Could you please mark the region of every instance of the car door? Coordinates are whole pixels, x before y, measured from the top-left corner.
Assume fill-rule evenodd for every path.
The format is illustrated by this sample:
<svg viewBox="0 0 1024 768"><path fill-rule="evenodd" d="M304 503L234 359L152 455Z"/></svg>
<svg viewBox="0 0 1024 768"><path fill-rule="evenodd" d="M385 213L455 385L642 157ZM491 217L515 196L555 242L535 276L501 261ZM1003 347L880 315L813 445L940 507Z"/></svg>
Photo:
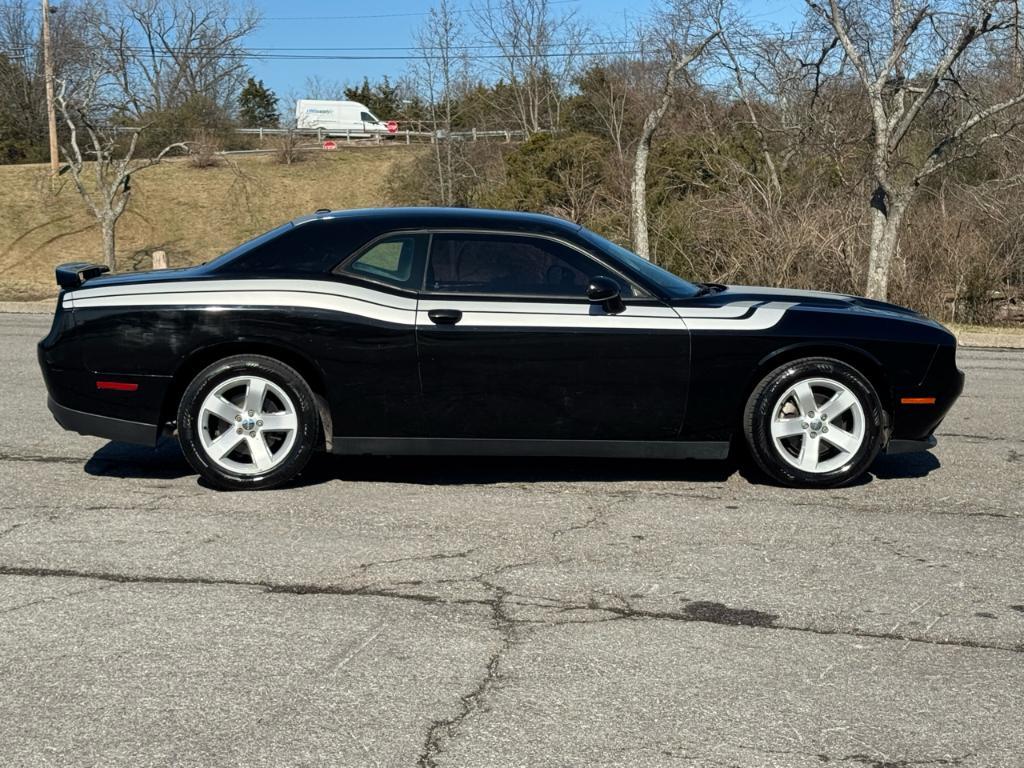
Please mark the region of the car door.
<svg viewBox="0 0 1024 768"><path fill-rule="evenodd" d="M397 232L377 238L335 270L335 278L339 284L339 314L346 322L336 321L317 352L325 373L334 422L333 432L336 437L417 437L422 431L418 361L414 328L417 292L422 284L428 237L425 233Z"/></svg>
<svg viewBox="0 0 1024 768"><path fill-rule="evenodd" d="M434 232L431 236L427 268L416 321L426 436L447 438L589 440L676 440L684 417L689 371L689 339L684 323L668 307L573 243L549 237L499 232ZM621 287L625 310L614 314L586 299L588 281L598 275L613 277Z"/></svg>

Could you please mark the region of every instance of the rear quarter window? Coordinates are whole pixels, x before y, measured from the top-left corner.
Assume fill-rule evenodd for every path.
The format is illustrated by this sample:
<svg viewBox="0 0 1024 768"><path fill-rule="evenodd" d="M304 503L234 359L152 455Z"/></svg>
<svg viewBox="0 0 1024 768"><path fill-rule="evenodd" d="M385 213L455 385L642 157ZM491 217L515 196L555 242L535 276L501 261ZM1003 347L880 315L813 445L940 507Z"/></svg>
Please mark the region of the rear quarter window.
<svg viewBox="0 0 1024 768"><path fill-rule="evenodd" d="M305 222L285 230L277 236L259 244L234 258L213 265L217 273L263 275L295 275L326 274L370 239L373 234L357 222L339 220L324 219Z"/></svg>

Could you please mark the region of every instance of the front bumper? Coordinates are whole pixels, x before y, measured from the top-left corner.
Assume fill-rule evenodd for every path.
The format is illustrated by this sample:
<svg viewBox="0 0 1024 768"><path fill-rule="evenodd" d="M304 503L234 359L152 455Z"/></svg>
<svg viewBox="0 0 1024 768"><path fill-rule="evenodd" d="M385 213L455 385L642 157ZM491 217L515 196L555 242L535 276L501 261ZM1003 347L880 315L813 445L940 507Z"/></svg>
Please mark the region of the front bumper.
<svg viewBox="0 0 1024 768"><path fill-rule="evenodd" d="M886 446L883 452L888 455L909 453L932 450L937 444L937 440L933 434L927 438L922 440L891 439Z"/></svg>
<svg viewBox="0 0 1024 768"><path fill-rule="evenodd" d="M80 411L60 405L52 397L48 397L48 407L58 424L64 428L84 435L95 436L115 441L152 446L156 445L160 432L158 425L132 421Z"/></svg>

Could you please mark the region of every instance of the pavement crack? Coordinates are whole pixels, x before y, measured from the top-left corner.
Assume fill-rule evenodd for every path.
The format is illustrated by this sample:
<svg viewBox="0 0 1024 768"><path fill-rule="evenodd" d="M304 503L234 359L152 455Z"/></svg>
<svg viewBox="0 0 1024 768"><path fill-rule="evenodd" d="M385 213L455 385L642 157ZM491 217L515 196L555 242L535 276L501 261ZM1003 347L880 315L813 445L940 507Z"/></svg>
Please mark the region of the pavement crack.
<svg viewBox="0 0 1024 768"><path fill-rule="evenodd" d="M844 762L852 762L872 768L911 768L915 766L961 766L966 758L973 757L973 752L963 756L944 758L922 759L903 759L891 760L887 758L877 758L862 754L849 755L840 759Z"/></svg>
<svg viewBox="0 0 1024 768"><path fill-rule="evenodd" d="M743 626L769 630L800 632L816 635L899 641L908 643L1024 653L1024 644L1010 645L993 644L963 639L914 637L894 632L875 632L859 630L847 630L780 624L776 615L750 609L738 609L707 601L698 601L687 604L682 612L647 610L614 606L578 606L578 610L597 610L619 615L624 618L709 623L727 626Z"/></svg>
<svg viewBox="0 0 1024 768"><path fill-rule="evenodd" d="M0 539L2 539L19 528L23 527L29 523L24 522L20 522L11 525L5 529L0 532Z"/></svg>
<svg viewBox="0 0 1024 768"><path fill-rule="evenodd" d="M85 594L98 592L118 586L116 583L110 583L97 586L92 586L84 589L57 595L51 595L7 608L0 611L0 615L5 615L38 605L55 602L60 602Z"/></svg>
<svg viewBox="0 0 1024 768"><path fill-rule="evenodd" d="M974 443L995 442L995 443L1018 442L1016 439L991 435L982 435L966 433L936 433L936 437L941 438L952 438Z"/></svg>
<svg viewBox="0 0 1024 768"><path fill-rule="evenodd" d="M436 758L444 752L447 742L455 737L463 722L485 707L488 694L502 680L501 667L502 660L516 641L516 623L507 612L506 602L511 595L504 589L488 582L482 577L478 580L495 592L495 598L490 601L494 626L499 635L499 646L487 661L484 673L472 690L460 696L458 711L452 716L432 721L427 731L422 750L417 761L418 768L437 768Z"/></svg>
<svg viewBox="0 0 1024 768"><path fill-rule="evenodd" d="M558 537L578 531L590 530L604 526L608 512L607 510L597 510L587 519L581 523L576 524L561 528L556 529L551 532L552 541Z"/></svg>
<svg viewBox="0 0 1024 768"><path fill-rule="evenodd" d="M421 562L468 558L477 548L470 548L468 549L451 553L438 553L427 555L410 556L386 560L368 562L359 564L359 570L364 571L371 568L386 565L408 562Z"/></svg>
<svg viewBox="0 0 1024 768"><path fill-rule="evenodd" d="M0 566L0 575L51 578L91 579L121 584L154 584L210 586L225 586L260 589L272 594L357 596L391 598L431 604L483 605L491 606L492 600L464 598L450 600L436 595L400 592L383 587L364 585L353 586L294 583L278 583L262 580L229 579L206 577L148 575L65 569L36 568L12 566Z"/></svg>
<svg viewBox="0 0 1024 768"><path fill-rule="evenodd" d="M57 456L31 455L25 454L13 454L0 452L0 461L15 462L22 462L48 464L76 464L80 465L88 461L88 458Z"/></svg>
<svg viewBox="0 0 1024 768"><path fill-rule="evenodd" d="M69 569L0 566L0 575L91 579L121 584L130 583L180 585L227 586L261 589L270 594L325 595L386 598L438 605L472 605L489 607L494 615L494 622L503 638L503 647L511 644L511 629L538 623L512 617L508 611L511 606L536 607L535 598L519 595L486 580L507 571L531 565L533 561L502 566L464 582L477 582L490 591L490 597L447 598L429 593L400 591L384 585L346 585L290 583L206 577L139 575ZM580 603L545 598L551 610L560 616L578 612L594 612L621 619L671 621L807 633L812 635L884 640L928 645L1024 653L1024 644L1004 645L964 639L916 637L895 632L833 629L779 623L778 615L754 609L730 607L715 601L685 601L680 611L641 609L619 598L619 605L602 604L596 600ZM597 623L565 620L555 621L550 625Z"/></svg>

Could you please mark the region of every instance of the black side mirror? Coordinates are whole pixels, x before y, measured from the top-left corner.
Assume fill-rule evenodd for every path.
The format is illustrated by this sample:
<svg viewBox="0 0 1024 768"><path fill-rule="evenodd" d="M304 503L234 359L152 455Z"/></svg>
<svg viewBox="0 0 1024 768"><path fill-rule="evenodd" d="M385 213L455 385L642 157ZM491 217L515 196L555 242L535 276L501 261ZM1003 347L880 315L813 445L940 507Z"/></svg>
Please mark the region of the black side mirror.
<svg viewBox="0 0 1024 768"><path fill-rule="evenodd" d="M591 303L600 304L608 314L617 314L623 312L626 308L621 297L621 290L619 284L611 278L606 276L595 276L590 281L587 288L587 296Z"/></svg>

